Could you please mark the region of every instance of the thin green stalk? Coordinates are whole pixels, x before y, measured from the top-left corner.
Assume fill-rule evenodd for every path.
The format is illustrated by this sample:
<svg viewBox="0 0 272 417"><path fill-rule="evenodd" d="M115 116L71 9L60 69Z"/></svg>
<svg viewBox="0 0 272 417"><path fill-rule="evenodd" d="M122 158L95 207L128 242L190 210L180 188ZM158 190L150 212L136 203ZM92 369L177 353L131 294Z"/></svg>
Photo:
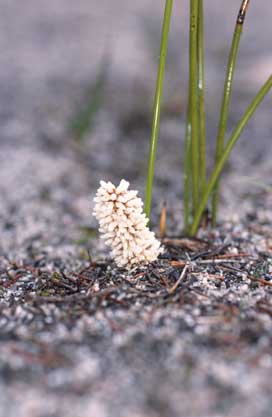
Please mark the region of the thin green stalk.
<svg viewBox="0 0 272 417"><path fill-rule="evenodd" d="M199 116L199 167L200 185L199 183L200 191L200 195L202 195L204 191L206 182L206 126L205 103L205 91L204 84L205 86L204 71L204 21L203 0L199 0L198 13L198 94Z"/></svg>
<svg viewBox="0 0 272 417"><path fill-rule="evenodd" d="M215 157L215 164L218 162L224 150L224 144L229 113L230 103L231 98L234 74L236 66L238 52L240 41L241 36L246 15L247 8L249 4L249 0L243 0L238 15L235 28L230 52L228 62L224 86L224 89L221 107L219 125L218 129L216 150ZM214 227L216 225L218 208L219 196L219 178L214 189L213 197L212 202L212 221Z"/></svg>
<svg viewBox="0 0 272 417"><path fill-rule="evenodd" d="M209 198L214 187L231 152L246 125L266 95L272 87L272 74L266 82L259 91L253 100L240 120L237 126L230 137L224 150L214 169L210 179L206 187L205 192L201 199L196 213L194 219L191 229L190 233L192 236L195 235L198 229L201 218L207 204Z"/></svg>
<svg viewBox="0 0 272 417"><path fill-rule="evenodd" d="M197 64L198 56L197 52L198 40L197 28L198 26L198 0L190 0L190 36L189 55L190 53L189 74L190 108L189 112L191 123L191 144L192 166L192 212L195 213L198 204L199 192L199 149L198 142L199 144L198 127L198 68Z"/></svg>
<svg viewBox="0 0 272 417"><path fill-rule="evenodd" d="M190 106L190 97L188 97L188 105L186 122L185 143L185 149L184 172L184 226L186 235L189 231L190 223L191 208L190 206L191 200L191 184L192 166L191 161L192 163L191 150L191 129Z"/></svg>
<svg viewBox="0 0 272 417"><path fill-rule="evenodd" d="M145 212L148 218L150 218L151 205L154 174L157 144L159 129L161 106L165 68L167 53L169 33L170 24L172 9L173 0L166 0L163 23L161 42L160 53L160 57L158 69L157 81L155 97L154 102L153 117L152 132L150 142L149 160L146 186L145 205Z"/></svg>

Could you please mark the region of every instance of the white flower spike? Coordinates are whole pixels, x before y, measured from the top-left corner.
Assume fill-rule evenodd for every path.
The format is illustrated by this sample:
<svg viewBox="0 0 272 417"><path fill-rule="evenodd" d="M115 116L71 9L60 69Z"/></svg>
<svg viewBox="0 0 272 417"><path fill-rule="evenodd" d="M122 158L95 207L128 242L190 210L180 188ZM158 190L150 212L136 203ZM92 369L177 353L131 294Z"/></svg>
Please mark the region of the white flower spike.
<svg viewBox="0 0 272 417"><path fill-rule="evenodd" d="M95 199L94 215L99 222L102 238L106 239L105 244L111 247L111 254L118 266L129 268L136 264L153 262L162 251L160 243L155 237L154 233L149 230L147 226L148 220L142 209L143 204L141 199L137 196L138 192L134 190L129 190L129 182L122 180L117 187L110 182L101 181Z"/></svg>

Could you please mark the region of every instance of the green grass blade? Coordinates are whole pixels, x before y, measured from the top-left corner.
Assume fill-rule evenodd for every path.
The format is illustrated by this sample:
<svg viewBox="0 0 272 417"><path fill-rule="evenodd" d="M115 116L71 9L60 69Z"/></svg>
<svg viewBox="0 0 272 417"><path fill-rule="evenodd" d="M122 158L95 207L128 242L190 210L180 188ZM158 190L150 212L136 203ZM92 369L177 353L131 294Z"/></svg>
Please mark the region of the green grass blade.
<svg viewBox="0 0 272 417"><path fill-rule="evenodd" d="M110 66L108 56L103 59L97 77L95 81L89 88L86 93L86 96L83 105L79 109L70 122L69 130L74 140L80 143L84 142L87 133L91 132L95 124L95 120L100 109L102 108L105 88L108 80L109 70Z"/></svg>
<svg viewBox="0 0 272 417"><path fill-rule="evenodd" d="M190 233L192 236L195 235L198 229L201 218L213 189L215 185L230 154L233 148L240 136L243 130L255 111L266 95L272 87L272 74L266 82L259 91L249 106L239 122L237 126L230 137L224 150L214 169L210 179L206 187L205 192L201 199L196 213L194 219L191 229Z"/></svg>
<svg viewBox="0 0 272 417"><path fill-rule="evenodd" d="M235 71L238 53L241 36L246 15L247 8L249 4L249 0L243 0L242 4L239 11L236 23L231 46L228 62L224 86L224 89L221 107L219 125L218 129L216 149L215 160L215 164L219 161L224 149L224 144L228 119L229 115L230 102L231 98L234 74ZM212 208L212 221L214 227L217 220L218 205L219 199L219 179L218 179L213 193Z"/></svg>
<svg viewBox="0 0 272 417"><path fill-rule="evenodd" d="M184 171L184 193L183 191L184 199L184 223L185 233L189 232L190 223L191 209L191 179L192 171L191 140L191 128L190 107L189 96L188 98L188 105L186 121L185 144L185 148Z"/></svg>
<svg viewBox="0 0 272 417"><path fill-rule="evenodd" d="M197 64L198 58L198 30L197 32L198 25L198 0L190 0L190 26L189 63L189 90L190 100L189 98L190 108L189 112L191 124L191 144L192 166L192 210L194 215L197 208L199 195L199 155L198 114L198 68Z"/></svg>
<svg viewBox="0 0 272 417"><path fill-rule="evenodd" d="M161 103L163 90L163 86L167 53L169 33L172 9L173 0L166 0L164 16L163 23L161 43L160 54L160 59L158 68L158 72L156 90L154 102L153 118L152 131L150 143L149 159L148 168L146 187L145 202L145 212L148 218L150 218L151 205L155 163L156 155L157 144L159 129L160 118L161 108Z"/></svg>
<svg viewBox="0 0 272 417"><path fill-rule="evenodd" d="M199 0L198 17L198 80L199 120L199 173L200 181L199 185L200 189L200 195L204 195L203 194L205 188L206 180L206 125L205 102L205 94L204 63L204 19L203 0Z"/></svg>

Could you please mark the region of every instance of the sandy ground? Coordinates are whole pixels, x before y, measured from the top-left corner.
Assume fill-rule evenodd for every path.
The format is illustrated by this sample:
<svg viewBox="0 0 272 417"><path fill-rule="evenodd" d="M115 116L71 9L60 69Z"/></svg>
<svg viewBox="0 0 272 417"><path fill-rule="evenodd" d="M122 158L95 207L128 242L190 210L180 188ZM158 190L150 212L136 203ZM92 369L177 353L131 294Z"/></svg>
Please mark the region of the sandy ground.
<svg viewBox="0 0 272 417"><path fill-rule="evenodd" d="M163 1L139 0L133 5L123 0L77 1L5 0L0 4L0 258L1 262L0 307L0 416L67 417L115 417L237 416L258 417L269 415L271 408L271 315L254 307L261 301L270 304L270 286L255 286L243 281L215 285L200 277L198 285L210 299L212 307L203 306L203 297L192 305L190 300L182 306L175 300L165 306L135 299L133 307L128 309L115 302L101 309L97 308L96 300L86 301L69 315L70 301L64 302L64 307L41 301L41 307L28 298L50 296L54 293L53 274L62 271L72 277L88 265L87 248L94 259L101 259L106 252L92 230L97 225L91 215L91 199L101 178L117 181L124 176L143 194L154 87ZM218 236L210 235L204 238L216 239L219 246L234 238L237 251L246 249L265 270L267 281L271 274L269 244L271 233L271 154L271 94L262 105L244 133L226 170L221 216L225 223ZM153 218L155 225L162 201L167 200L169 211L169 233L181 233L183 135L187 77L187 11L182 4L175 4L166 81L165 100L158 155ZM242 44L231 112L231 129L256 91L271 73L271 6L264 0L251 3ZM228 47L230 43L235 13L240 1L229 0L225 17L220 2L210 0L207 4L207 101L209 145L212 149ZM70 121L83 103L90 87L95 83L103 65L108 67L102 102L91 130L79 145L70 130ZM239 314L223 325L218 346L212 339L212 333L221 330L219 303L237 306ZM86 295L90 287L85 284L76 291ZM102 272L88 271L99 280ZM243 344L235 351L237 341ZM39 268L38 278L33 268ZM263 252L268 253L264 263ZM109 275L116 273L113 267ZM249 228L251 221L255 230Z"/></svg>

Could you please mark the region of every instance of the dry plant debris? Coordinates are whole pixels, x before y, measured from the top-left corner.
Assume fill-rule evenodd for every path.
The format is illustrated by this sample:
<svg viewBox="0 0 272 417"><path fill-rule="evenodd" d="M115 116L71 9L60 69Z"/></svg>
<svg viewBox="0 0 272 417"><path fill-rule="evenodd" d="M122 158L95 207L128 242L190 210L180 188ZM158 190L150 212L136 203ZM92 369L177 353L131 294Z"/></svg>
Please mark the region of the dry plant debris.
<svg viewBox="0 0 272 417"><path fill-rule="evenodd" d="M1 256L0 320L1 348L0 369L15 381L41 375L48 390L57 390L54 398L58 398L58 389L65 393L65 397L69 404L71 392L90 398L90 388L95 396L102 392L108 396L118 377L118 392L113 395L122 401L127 392L136 392L144 398L156 395L151 387L156 379L160 390L164 390L168 399L167 406L174 416L181 415L175 409L175 396L188 386L187 378L197 378L204 399L200 406L207 411L202 415L213 415L206 400L213 393L219 405L232 389L238 399L242 399L244 408L249 396L253 399L258 383L266 384L270 379L272 365L268 364L272 343L272 259L261 229L256 235L235 227L214 232L205 231L202 239L164 238L165 251L154 263L129 270L117 267L113 262L89 260L80 261L70 259L69 267L66 259L50 258L45 254L33 254L29 247L29 254L22 260L14 260ZM240 382L249 372L254 372L254 378L249 379L246 395ZM147 416L152 408L144 404L141 415ZM121 407L119 401L111 415L117 416ZM270 387L268 383L260 395L266 396ZM192 404L185 399L186 416ZM107 366L105 387L104 382L104 362ZM92 372L93 360L95 364L96 373ZM243 416L251 415L246 408ZM32 399L41 397L35 397L32 384ZM30 365L34 373L29 373ZM217 387L221 383L220 393Z"/></svg>

